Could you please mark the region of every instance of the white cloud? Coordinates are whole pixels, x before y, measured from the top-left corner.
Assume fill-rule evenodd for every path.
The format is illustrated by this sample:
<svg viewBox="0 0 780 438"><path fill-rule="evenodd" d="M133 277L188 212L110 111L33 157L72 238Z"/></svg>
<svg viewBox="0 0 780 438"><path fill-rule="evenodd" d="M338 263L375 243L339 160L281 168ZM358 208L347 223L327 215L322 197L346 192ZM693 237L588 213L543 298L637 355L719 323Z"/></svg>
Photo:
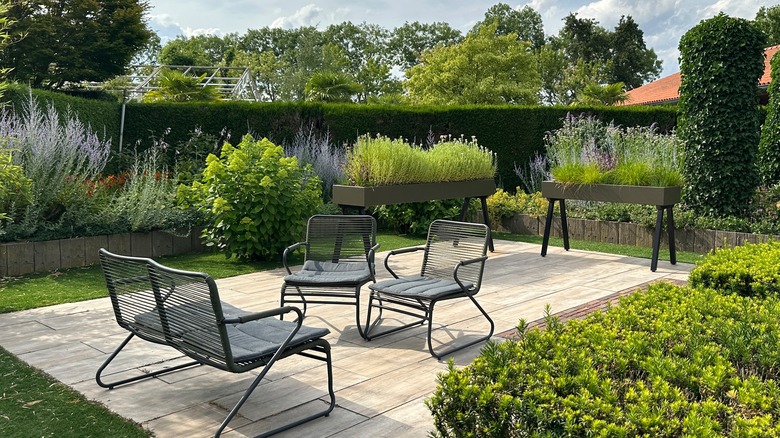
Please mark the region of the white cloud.
<svg viewBox="0 0 780 438"><path fill-rule="evenodd" d="M284 16L276 18L269 26L273 28L295 28L303 26L315 26L319 24L319 18L323 11L323 9L313 4L308 4L294 12L292 15L285 17Z"/></svg>
<svg viewBox="0 0 780 438"><path fill-rule="evenodd" d="M209 35L221 35L220 28L195 28L195 29L188 27L183 27L185 28L180 28L181 34L188 38L191 38L196 36Z"/></svg>

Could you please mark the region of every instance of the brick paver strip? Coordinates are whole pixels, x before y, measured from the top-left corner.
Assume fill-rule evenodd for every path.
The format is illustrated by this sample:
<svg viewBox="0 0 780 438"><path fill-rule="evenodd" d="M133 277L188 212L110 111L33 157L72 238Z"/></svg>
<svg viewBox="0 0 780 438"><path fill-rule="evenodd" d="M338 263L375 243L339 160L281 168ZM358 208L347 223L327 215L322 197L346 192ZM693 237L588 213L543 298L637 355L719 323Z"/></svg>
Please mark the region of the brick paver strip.
<svg viewBox="0 0 780 438"><path fill-rule="evenodd" d="M562 323L574 319L582 319L590 313L601 310L605 310L609 306L617 304L621 297L631 294L638 291L643 291L650 285L659 281L651 281L612 294L551 315L556 318ZM515 339L519 337L516 328L494 335L498 337L508 339ZM547 326L543 317L528 323L528 329L538 328L543 329ZM668 279L660 281L682 286L687 282L680 280L673 280Z"/></svg>

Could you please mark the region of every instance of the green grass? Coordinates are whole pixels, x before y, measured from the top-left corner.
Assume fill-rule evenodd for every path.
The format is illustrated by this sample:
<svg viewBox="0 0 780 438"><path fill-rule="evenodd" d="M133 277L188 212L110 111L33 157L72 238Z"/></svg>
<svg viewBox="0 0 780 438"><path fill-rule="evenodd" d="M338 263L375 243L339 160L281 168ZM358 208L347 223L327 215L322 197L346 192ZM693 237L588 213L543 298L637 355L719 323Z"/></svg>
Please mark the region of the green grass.
<svg viewBox="0 0 780 438"><path fill-rule="evenodd" d="M597 242L577 240L570 240L570 248L574 249L597 252L651 259L652 257L652 248L631 246ZM513 233L494 232L493 237L497 239L538 244L542 244L542 236L511 234ZM692 252L676 251L677 262L693 264L702 259L704 255ZM550 237L549 246L563 247L563 238ZM669 254L668 250L662 249L659 253L659 260L669 260Z"/></svg>

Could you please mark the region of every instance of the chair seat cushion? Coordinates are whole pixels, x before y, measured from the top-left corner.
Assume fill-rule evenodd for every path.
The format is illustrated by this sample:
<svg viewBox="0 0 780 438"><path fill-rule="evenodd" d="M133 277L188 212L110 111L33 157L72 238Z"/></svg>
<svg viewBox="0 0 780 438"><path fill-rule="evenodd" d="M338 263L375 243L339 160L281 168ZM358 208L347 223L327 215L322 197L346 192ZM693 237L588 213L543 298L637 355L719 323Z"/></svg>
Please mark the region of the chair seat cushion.
<svg viewBox="0 0 780 438"><path fill-rule="evenodd" d="M448 279L432 278L420 276L410 276L378 282L374 284L368 285L370 289L383 293L411 298L418 298L432 300L439 299L448 295L456 294L462 292L460 286L452 279ZM463 283L468 290L473 287L473 283Z"/></svg>
<svg viewBox="0 0 780 438"><path fill-rule="evenodd" d="M304 264L301 270L284 278L285 283L289 285L299 285L303 286L312 285L326 284L334 286L343 285L359 285L370 281L372 277L371 271L367 262L363 261L350 262L344 261L336 263L308 260Z"/></svg>
<svg viewBox="0 0 780 438"><path fill-rule="evenodd" d="M239 362L253 361L264 356L272 355L295 327L296 323L289 321L284 321L271 317L242 324L228 325L227 330L234 361ZM326 336L330 331L326 328L318 328L302 326L288 346L293 347Z"/></svg>

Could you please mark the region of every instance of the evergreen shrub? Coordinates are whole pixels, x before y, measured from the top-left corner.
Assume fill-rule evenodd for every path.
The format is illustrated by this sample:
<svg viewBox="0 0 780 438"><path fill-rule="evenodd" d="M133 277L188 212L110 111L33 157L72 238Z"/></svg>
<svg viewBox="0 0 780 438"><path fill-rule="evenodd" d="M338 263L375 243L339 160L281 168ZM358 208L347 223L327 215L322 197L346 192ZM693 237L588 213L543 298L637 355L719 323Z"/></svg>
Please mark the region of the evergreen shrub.
<svg viewBox="0 0 780 438"><path fill-rule="evenodd" d="M438 388L426 403L432 413L437 436L456 437L610 436L621 437L650 436L693 436L774 437L780 435L780 418L778 414L780 359L780 301L773 297L762 301L723 293L711 289L682 287L661 283L622 299L618 306L563 324L548 316L546 330L528 330L521 320L519 338L499 343L489 343L470 365L457 369L451 361L448 371L438 376Z"/></svg>
<svg viewBox="0 0 780 438"><path fill-rule="evenodd" d="M780 247L780 241L771 241L766 243L756 244L747 243L743 245L734 247L720 248L709 254L700 262L690 274L689 281L691 285L714 288L720 291L746 296L752 296L763 297L780 295Z"/></svg>
<svg viewBox="0 0 780 438"><path fill-rule="evenodd" d="M203 233L209 244L215 246L226 255L249 260L271 260L280 256L285 247L303 238L308 218L319 210L322 203L321 194L321 183L310 165L300 166L296 157L286 157L281 146L275 145L267 139L256 140L248 133L236 147L224 144L219 158L211 153L206 160L207 164L201 182L195 181L191 187L180 186L179 198L183 207L194 205L209 217L209 224Z"/></svg>
<svg viewBox="0 0 780 438"><path fill-rule="evenodd" d="M771 81L768 88L769 100L766 111L766 119L762 127L758 151L758 162L761 179L762 184L769 186L777 184L780 180L780 58L776 53L771 62Z"/></svg>

